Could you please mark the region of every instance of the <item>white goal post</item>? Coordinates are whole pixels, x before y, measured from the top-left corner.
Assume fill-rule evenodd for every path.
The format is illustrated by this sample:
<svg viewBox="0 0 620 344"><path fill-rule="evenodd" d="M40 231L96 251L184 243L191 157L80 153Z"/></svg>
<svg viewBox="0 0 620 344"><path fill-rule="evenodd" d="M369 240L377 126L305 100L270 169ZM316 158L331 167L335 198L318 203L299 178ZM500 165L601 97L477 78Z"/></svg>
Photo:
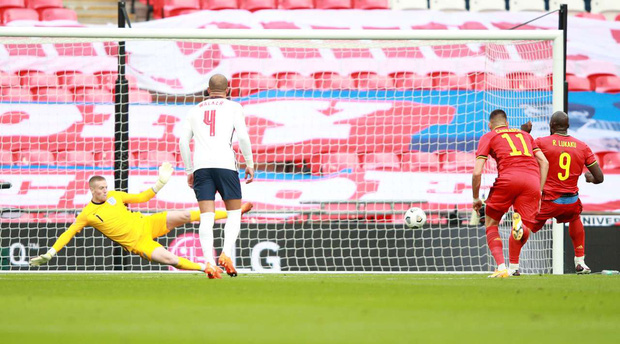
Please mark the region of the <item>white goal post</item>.
<svg viewBox="0 0 620 344"><path fill-rule="evenodd" d="M286 150L286 145L274 148L265 143L264 155L269 157L263 165L265 166L265 173L270 177L266 177L270 183L279 180L283 181L288 184L277 193L278 200L283 202L277 206L273 206L268 205L263 207L259 205L256 212L261 216L254 218L258 223L270 216L280 221L273 230L273 238L267 236L263 238L264 240L255 245L255 238L245 240L240 238L238 250L238 258L248 262L246 265L241 267L243 269L258 271L263 271L255 266L261 266L260 261L264 262L266 259L267 263L263 265L280 268L280 260L276 264L273 257L265 257L263 253L275 252L279 249L286 250L284 254L299 255L294 264L287 264L288 272L303 271L301 272L312 271L316 263L319 267L322 263L326 268L319 271L342 271L349 272L354 271L379 271L406 272L410 271L431 272L469 271L474 272L484 271L488 267L490 263L475 263L475 267L471 268L468 267L470 263L444 263L443 258L435 257L430 257L437 252L442 251L434 245L439 242L451 239L444 234L439 234L440 229L437 229L437 238L433 235L429 238L418 232L412 234L411 230L402 228L402 222L399 214L402 214L402 208L397 206L407 205L407 199L399 198L401 194L395 191L393 198L383 201L379 196L373 197L367 194L359 196L358 198L352 197L347 199L335 196L331 197L329 194L318 195L324 197L320 200L317 195L299 198L299 192L295 188L304 181L311 181L317 175L328 176L328 174L320 171L320 169L315 171L310 167L307 168L313 172L305 172L307 178L302 181L287 169L292 164L309 164L310 158L301 162L292 162L287 161L285 166L283 154L287 154L306 154L303 145L311 141L314 146L314 140L296 142L295 147L290 153ZM527 64L527 68L531 68L533 74L540 72L539 74L547 74L551 76L550 88L542 91L538 90L526 90L523 97L527 97L528 101L532 103L542 102L541 99L550 97L552 101L551 105L552 109L546 110L553 110L539 116L537 120L541 123L547 121L552 112L563 109L564 99L564 58L563 53L564 49L563 32L556 30L515 30L511 31L507 30L499 31L501 30L290 30L286 29L278 30L256 30L234 29L221 30L201 29L144 29L112 28L40 28L18 27L2 27L0 30L0 44L11 44L15 46L14 49L27 49L28 44L43 44L43 50L48 49L44 46L56 43L60 45L65 44L71 45L77 42L115 42L119 41L142 42L150 42L169 41L195 43L202 43L206 42L214 44L225 45L237 45L247 47L249 52L247 56L253 58L260 55L252 50L255 47L283 47L301 50L311 47L318 50L320 54L324 56L332 53L324 51L331 49L349 49L353 50L360 46L370 50L390 49L392 48L396 49L414 47L430 47L428 46L440 47L434 51L440 51L444 46L449 50L452 45L461 44L468 44L495 43L499 45L506 44L513 44L510 42L518 42L514 45L519 45L519 42L545 41L550 43L551 47L548 52L551 57L544 63L537 60L528 60L528 58L524 58L523 65ZM419 99L430 99L434 97L438 99L435 103L439 106L447 102L451 104L452 100L448 101L449 98L454 99L462 97L463 101L473 104L470 106L479 109L475 112L483 113L488 116L488 109L496 107L500 107L506 104L512 104L512 98L517 97L520 90L516 88L505 89L501 87L492 90L489 88L482 88L477 90L467 89L469 93L463 94L459 93L451 88L447 91L437 91L424 89L420 92L416 91L412 93L404 87L393 92L389 89L385 89L374 92L367 92L356 83L357 92L342 92L341 88L337 93L333 93L334 99L345 100L350 95L367 103L374 101L382 101L387 103L405 100L419 103ZM552 242L550 249L545 248L551 257L546 256L544 252L541 261L552 260L549 267L543 261L542 266L537 265L532 267L528 272L551 272L554 274L562 274L564 269L564 239L563 237L564 229L563 225L554 223L549 227L553 228L546 238L540 234L536 234L541 236L540 241L545 240L551 240ZM2 150L10 151L16 161L15 164L2 164L3 168L0 171L0 179L12 181L14 185L25 182L23 178L18 175L27 168L29 173L33 171L40 171L43 175L55 171L60 170L52 164L46 168L38 167L30 169L31 164L23 163L20 159L20 152L29 148L23 145L16 148L3 143ZM326 205L329 206L334 204L342 206L350 205L352 202L357 208L353 209L353 212L363 213L367 211L369 204L379 204L383 205L387 204L391 205L391 209L386 212L390 214L386 215L387 223L395 223L396 230L385 224L386 220L383 217L377 216L369 218L364 216L362 221L357 216L354 224L350 218L340 216L351 211L350 207L340 213L336 213L336 220L331 216L335 213L321 213L320 211L324 210ZM299 94L287 91L279 91L274 93L269 89L263 89L259 87L258 92L252 97L252 93L246 94L241 91L239 94L233 95L234 98L243 100L257 107L261 104L262 99L278 99L284 102L299 99ZM293 214L294 221L299 221L300 218L308 224L300 227L304 227L298 230L301 236L301 240L293 232L289 238L283 240L299 240L291 247L285 249L282 244L273 239L278 237L277 231L282 230L287 227L286 216ZM79 251L82 261L75 263L77 266L72 265L67 268L70 270L78 270L101 269L101 263L94 263L90 260L89 255L95 252L94 248L100 245L108 247L112 247L107 239L103 238L97 238L87 244L94 250ZM489 68L485 70L481 72L493 72L494 68L505 68L497 74L507 74L514 71L509 67L510 62L497 61L494 56L488 56L494 54L492 47L482 52L479 57L483 62L479 68ZM33 102L20 100L16 101L4 97L0 104L6 106L3 111L18 111L21 107L26 106L46 104L51 107L72 103L70 101L37 101L36 98ZM439 175L439 172L436 173L431 169L423 171L419 169L414 171L407 171L407 176L403 177L399 175L392 178L401 178L408 183L414 180L423 183L429 181L433 183L439 183L443 180L448 180L452 177L446 173L446 179L432 179L433 174ZM24 240L22 246L26 247L31 246L29 251L25 248L26 255L31 256L39 252L44 252L43 247L40 247L40 251L37 251L42 244L37 243L35 248L28 238L27 230L24 232L24 226L16 225L15 230L11 230L10 233ZM130 186L133 182L134 189L148 184L148 177L153 175L146 172L153 170L153 166L146 167L135 165L135 176L130 182ZM11 54L7 53L3 58L0 58L0 71L7 73L18 73L18 65L23 71L26 67L11 59ZM348 114L349 108L341 104L329 103L330 100L329 93L323 90L321 95L322 99L330 104L328 109L323 108L319 111L329 111L329 116L336 115L340 112ZM314 64L312 68L301 65L305 62L303 57L299 57L295 64L291 64L299 74L306 74L319 71L316 66L325 62L323 60L313 61ZM341 236L334 234L329 237L324 237L330 229L334 229L334 232L339 230L338 222L358 227L360 221L363 225L358 230ZM174 202L173 190L169 190L165 189L167 193L162 195L163 198L162 203L150 203L155 204L155 208L141 209L149 212L166 210L165 206ZM165 95L165 99L169 99L172 97L184 97L190 94L196 94L195 90L184 94L180 91L175 94L173 91L166 92L162 92L152 89L148 89L155 98L153 105L157 103L160 96ZM437 201L438 206L429 212L437 211L437 214L449 213L455 207L454 203L464 203L462 202L451 202L448 195L445 201ZM325 69L331 71L339 68L348 72L352 71L351 66L360 66L367 62L357 56L353 56L349 61L351 65L347 66L347 62L340 62L342 65L332 68ZM382 174L384 170L373 170L367 169L363 178L365 183L383 178L386 179ZM114 266L118 265L115 257L111 257L111 249L104 253L98 252L98 254L104 254L106 257L103 269L107 270ZM426 131L424 135L428 135L428 141L431 145L441 141L442 132L440 130L436 131ZM424 242L423 246L417 247L415 243L407 243L401 251L399 248L392 248L389 246L394 244L399 240L405 241L414 240L420 240ZM53 230L47 230L44 238L47 245L50 245L58 234L62 233L62 229L57 229ZM83 193L87 190L81 190L80 187L73 186L75 190L66 191L82 201L88 200L88 195ZM37 211L37 207L22 207L16 203L8 203L2 206L3 208L17 210L21 209L32 212ZM276 74L278 61L267 61L263 63L258 63L258 68L263 67ZM378 234L368 231L367 234L360 234L367 229L378 230L382 233L391 231L398 232L403 232L403 234L396 234L388 239L380 237L384 234ZM253 195L260 195L261 192L269 194L270 190L260 188L261 178L259 177L254 190L246 190ZM390 258L386 259L387 263L391 268L384 269L378 264L384 264L380 260L383 250L390 250ZM62 213L62 209L52 204L50 206L40 208L41 211L53 213ZM479 245L487 246L483 236L471 234L476 242L472 244L473 248ZM521 116L517 122L521 123L528 119L532 118L527 111L516 109L514 113L519 112ZM168 186L168 189L173 189L183 186L182 169L180 165L178 168L179 183L175 182L174 186ZM413 262L427 264L428 260L429 263L419 270L411 269L407 266L401 266L398 264L410 264ZM145 72L135 69L128 69L128 74L136 73L139 87L142 85L143 75L138 73ZM129 260L123 257L130 266L136 265L136 270L150 270L138 264L135 259ZM0 191L0 199L8 201L9 197L14 197L17 193L4 193L7 191ZM111 105L99 105L95 104L95 110L91 112L104 111L108 111ZM384 64L391 64L390 59L386 57L384 53L375 51L371 51L371 55L375 56L379 55L385 58ZM422 199L416 194L409 203L418 204L423 204L427 199ZM322 246L316 247L293 247L305 244L317 245L317 240L326 243L327 247ZM488 117L476 117L477 128L482 128ZM19 85L13 84L2 87L9 88L28 88L35 85L24 85L23 82ZM330 176L334 179L324 180L325 184L335 185L335 180L339 176L333 176L340 171L335 171ZM374 134L371 128L366 130L364 135L371 135L382 136L385 129ZM379 75L385 72L388 68L377 63L376 70ZM363 159L362 155L367 153L369 150L366 146L365 150L354 151L362 161ZM464 162L458 162L456 168L452 171L458 171L463 175L461 167L466 167ZM291 208L286 206L286 199L294 199L296 207ZM466 228L462 227L462 224L457 224L458 230L456 229L452 232L448 231L448 233L462 233ZM354 243L350 243L365 235L369 235L369 238L364 238L364 244ZM230 70L239 71L246 59L239 59L237 63L241 65L233 68ZM404 59L395 60L394 64L402 66L406 64L408 60ZM372 243L372 235L378 235L377 240L381 242L374 247ZM9 269L13 270L26 270L21 259L22 266L17 265ZM376 258L377 262L364 263L364 259L367 255L372 259ZM51 149L57 157L61 150L64 151L70 149L65 148ZM307 205L317 201L322 204L318 208L312 208ZM497 54L516 54L519 49L511 49L507 52L502 52ZM162 149L157 149L163 151L167 150L171 151L176 149L174 145L169 145ZM381 138L373 138L372 144L378 144L386 145L386 142L378 143ZM153 111L152 107L147 109L148 106L136 105L136 108L140 107L144 108L144 112ZM177 65L177 61L169 61L169 68L174 69ZM250 222L245 228L251 230L258 228L254 227L254 222ZM190 107L183 107L175 110L177 114L185 111ZM6 243L11 243L10 238L5 238L3 233L3 248ZM439 214L436 219L438 226L444 226L441 221ZM92 232L86 231L78 235L87 236L93 235ZM529 52L530 55L538 54L537 47L533 47L534 50ZM320 238L311 236L313 231L316 233L322 233ZM346 244L351 246L346 246L346 251L343 247L343 252L338 251L341 245ZM229 68L228 62L222 62L219 66ZM492 181L492 177L488 177L485 182L488 186ZM470 148L474 143L470 137L467 143ZM385 111L380 103L377 107L379 112ZM92 174L91 169L87 168L84 173L87 175ZM189 56L196 51L190 49L185 56ZM165 247L173 243L172 238L169 238ZM448 248L442 248L448 251L458 249L451 246ZM256 249L260 244L263 251L257 253ZM67 182L64 189L71 188L71 183ZM271 180L271 173L280 173ZM226 54L228 50L221 48L221 54ZM261 199L252 199L253 202L261 203ZM128 56L133 59L139 59L143 57ZM349 176L349 181L359 177ZM375 193L380 195L381 189L375 190ZM292 52L300 54L310 54L306 52ZM109 173L110 168L100 170ZM449 162L441 160L442 166ZM15 165L21 164L20 168L16 170ZM173 130L174 126L168 126L167 129ZM22 74L19 74L21 80L25 80ZM174 133L170 132L168 134L162 133L162 135L171 135ZM396 155L403 159L399 151ZM377 211L381 216L385 215L381 211ZM287 103L281 106L291 106L291 104ZM340 264L345 264L342 270L340 268ZM424 116L424 114L416 113L417 116ZM468 135L475 135L480 133L469 133ZM245 247L242 245L254 245L251 247ZM101 141L94 141L95 146ZM68 245L75 245L75 240ZM548 66L552 66L551 70L547 70ZM98 167L94 167L94 171L98 171ZM50 189L58 188L60 186L54 186ZM94 148L96 158L98 153ZM314 151L309 154L319 154ZM318 218L312 217L318 213ZM13 94L7 90L6 94ZM353 145L347 141L346 145ZM77 206L72 210L79 210ZM257 232L257 236L264 235ZM10 252L12 260L14 254ZM380 256L371 256L376 253ZM291 110L288 108L283 108L287 111ZM178 78L183 78L180 73ZM373 124L365 124L369 127ZM72 142L68 142L64 146L68 145ZM177 152L171 152L176 156ZM351 176L357 172L354 170ZM477 253L469 253L473 256ZM14 261L20 262L19 258ZM153 144L158 145L155 140ZM492 169L487 171L493 173ZM106 154L113 154L113 151ZM406 191L413 194L413 191ZM130 104L130 108L135 105ZM336 145L339 143L334 143L331 145ZM467 257L468 262L471 257ZM451 112L450 116L455 115ZM509 245L505 244L506 249ZM425 70L425 67L419 67ZM130 118L130 127L132 120ZM167 119L161 119L162 122ZM415 137L413 132L411 136ZM188 203L182 203L183 206ZM546 245L544 242L540 245ZM67 252L61 252L62 255ZM159 105L165 106L164 103ZM323 153L322 150L317 152ZM274 164L270 165L273 160ZM359 206L362 204L363 209ZM10 51L7 47L6 51ZM182 103L186 103L185 99ZM406 146L410 146L408 142ZM291 169L295 169L294 165ZM244 196L246 191L244 188ZM468 189L465 193L469 193ZM488 252L484 252L488 256ZM342 258L339 254L343 254ZM425 60L421 59L422 63ZM90 103L86 100L85 103ZM353 109L353 104L350 109ZM66 172L63 168L63 173ZM186 231L191 231L191 228ZM535 243L530 244L535 246ZM45 72L49 74L52 72ZM102 104L108 102L101 102ZM395 125L398 123L391 123ZM38 144L35 148L39 147ZM531 238L530 240L536 241ZM408 114L413 116L414 114ZM431 256L428 256L429 252ZM425 229L419 230L424 231Z"/></svg>

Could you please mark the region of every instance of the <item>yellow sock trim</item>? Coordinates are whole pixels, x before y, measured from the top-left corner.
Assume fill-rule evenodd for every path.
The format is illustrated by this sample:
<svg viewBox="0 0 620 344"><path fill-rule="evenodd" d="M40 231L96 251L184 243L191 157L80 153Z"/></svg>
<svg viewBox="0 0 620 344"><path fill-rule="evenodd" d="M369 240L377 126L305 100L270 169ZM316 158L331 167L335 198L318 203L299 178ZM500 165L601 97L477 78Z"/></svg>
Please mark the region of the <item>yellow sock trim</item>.
<svg viewBox="0 0 620 344"><path fill-rule="evenodd" d="M191 222L195 222L200 220L200 211L198 210L191 210L190 213L190 220Z"/></svg>
<svg viewBox="0 0 620 344"><path fill-rule="evenodd" d="M193 270L202 271L200 265L185 258L179 257L179 262L175 267L179 269L186 270Z"/></svg>
<svg viewBox="0 0 620 344"><path fill-rule="evenodd" d="M227 212L222 210L216 210L215 213L215 220L218 220L227 218Z"/></svg>

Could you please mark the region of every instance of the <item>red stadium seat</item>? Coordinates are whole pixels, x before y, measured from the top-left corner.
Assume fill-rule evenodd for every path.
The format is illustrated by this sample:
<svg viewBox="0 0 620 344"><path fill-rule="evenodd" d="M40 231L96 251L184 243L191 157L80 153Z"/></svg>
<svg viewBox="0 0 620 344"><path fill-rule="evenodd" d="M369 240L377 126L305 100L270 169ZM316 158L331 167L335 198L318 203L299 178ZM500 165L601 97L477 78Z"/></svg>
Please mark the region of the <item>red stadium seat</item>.
<svg viewBox="0 0 620 344"><path fill-rule="evenodd" d="M336 152L332 153L326 153L321 155L320 162L320 169L321 173L326 174L337 173L346 170L356 171L361 169L360 161L357 153L343 152Z"/></svg>
<svg viewBox="0 0 620 344"><path fill-rule="evenodd" d="M231 96L245 96L262 91L275 89L277 85L275 78L252 72L245 72L243 73L237 73L232 76L230 86L231 84Z"/></svg>
<svg viewBox="0 0 620 344"><path fill-rule="evenodd" d="M544 77L540 77L528 72L513 72L515 73L510 73L506 76L511 80L511 88L517 90L551 90L551 83L549 78L545 76Z"/></svg>
<svg viewBox="0 0 620 344"><path fill-rule="evenodd" d="M95 152L94 154L94 158L95 166L102 167L113 167L114 165L114 153L110 151L105 151L101 152ZM131 158L132 154L130 154Z"/></svg>
<svg viewBox="0 0 620 344"><path fill-rule="evenodd" d="M363 158L363 169L367 171L378 170L400 170L400 161L397 155L393 153L379 153L375 152L365 154Z"/></svg>
<svg viewBox="0 0 620 344"><path fill-rule="evenodd" d="M23 71L17 73L20 75L20 83L22 87L36 88L37 87L58 87L58 79L56 75L43 73L44 72L26 70L28 71Z"/></svg>
<svg viewBox="0 0 620 344"><path fill-rule="evenodd" d="M43 21L63 20L74 21L78 21L78 17L76 12L72 9L60 8L47 8L40 11L40 20Z"/></svg>
<svg viewBox="0 0 620 344"><path fill-rule="evenodd" d="M72 71L64 71L56 73L58 77L58 82L61 87L65 87L71 89L79 87L87 87L96 88L100 86L99 80L95 75L89 74L84 74L80 72Z"/></svg>
<svg viewBox="0 0 620 344"><path fill-rule="evenodd" d="M586 78L579 77L572 75L567 75L566 79L568 83L569 91L592 91L591 85L590 81Z"/></svg>
<svg viewBox="0 0 620 344"><path fill-rule="evenodd" d="M109 91L114 91L115 85L118 75L116 71L103 71L99 72L92 73L97 79L97 83L98 87L100 87ZM126 73L125 77L129 84L129 89L138 89L137 78L132 75L127 75Z"/></svg>
<svg viewBox="0 0 620 344"><path fill-rule="evenodd" d="M24 0L0 0L0 10L7 8L22 8L26 7L25 2Z"/></svg>
<svg viewBox="0 0 620 344"><path fill-rule="evenodd" d="M156 0L153 4L154 18L170 17L193 12L200 10L200 0Z"/></svg>
<svg viewBox="0 0 620 344"><path fill-rule="evenodd" d="M106 90L85 87L83 88L78 88L74 89L74 102L95 103L111 103L114 101L114 97L112 93Z"/></svg>
<svg viewBox="0 0 620 344"><path fill-rule="evenodd" d="M438 71L440 72L432 72L428 74L432 79L434 88L442 90L468 90L472 89L471 81L468 76L459 76L451 72Z"/></svg>
<svg viewBox="0 0 620 344"><path fill-rule="evenodd" d="M350 74L354 80L355 85L357 89L365 90L386 89L391 89L394 87L392 79L388 76L384 76L378 75L373 72L358 72Z"/></svg>
<svg viewBox="0 0 620 344"><path fill-rule="evenodd" d="M29 102L33 100L32 94L29 88L12 87L10 88L5 88L1 90L0 97L0 101L7 102Z"/></svg>
<svg viewBox="0 0 620 344"><path fill-rule="evenodd" d="M601 20L605 21L606 19L605 15L604 15L600 13L580 12L575 15L575 17L585 18L590 19L597 20Z"/></svg>
<svg viewBox="0 0 620 344"><path fill-rule="evenodd" d="M14 155L12 151L2 150L0 150L0 165L13 165L14 163Z"/></svg>
<svg viewBox="0 0 620 344"><path fill-rule="evenodd" d="M242 9L250 11L254 11L268 9L276 9L277 7L277 1L275 0L239 0L240 5L239 8Z"/></svg>
<svg viewBox="0 0 620 344"><path fill-rule="evenodd" d="M86 151L59 151L57 154L57 164L60 166L96 166L95 162L94 153Z"/></svg>
<svg viewBox="0 0 620 344"><path fill-rule="evenodd" d="M24 8L10 8L2 11L2 23L6 25L8 23L13 21L22 20L39 21L39 14L35 10Z"/></svg>
<svg viewBox="0 0 620 344"><path fill-rule="evenodd" d="M318 72L313 74L315 80L315 84L316 88L321 89L355 89L354 81L348 76L342 76L337 73L333 72Z"/></svg>
<svg viewBox="0 0 620 344"><path fill-rule="evenodd" d="M66 103L73 102L74 98L72 92L65 88L37 88L32 90L33 92L33 100L36 102L44 102L46 103L51 102Z"/></svg>
<svg viewBox="0 0 620 344"><path fill-rule="evenodd" d="M137 154L137 167L155 167L159 166L164 162L168 162L175 166L177 165L177 159L174 153L165 151L150 151L148 152L141 152Z"/></svg>
<svg viewBox="0 0 620 344"><path fill-rule="evenodd" d="M474 164L475 160L475 154L473 153L452 151L448 151L439 155L442 170L448 172L469 172L473 171Z"/></svg>
<svg viewBox="0 0 620 344"><path fill-rule="evenodd" d="M55 165L55 160L54 156L51 152L43 150L29 150L27 151L22 151L18 152L18 156L17 163L20 165Z"/></svg>
<svg viewBox="0 0 620 344"><path fill-rule="evenodd" d="M236 0L201 0L201 9L214 10L231 9L235 9L239 8L238 1Z"/></svg>
<svg viewBox="0 0 620 344"><path fill-rule="evenodd" d="M512 89L511 81L508 78L497 76L496 75L482 72L474 72L469 75L472 84L473 90L508 90Z"/></svg>
<svg viewBox="0 0 620 344"><path fill-rule="evenodd" d="M403 90L433 89L432 79L428 77L418 75L412 72L398 72L392 74L393 82L396 89Z"/></svg>
<svg viewBox="0 0 620 344"><path fill-rule="evenodd" d="M368 10L373 9L388 9L390 8L388 0L353 0L353 8L358 9L364 9Z"/></svg>
<svg viewBox="0 0 620 344"><path fill-rule="evenodd" d="M620 14L619 14L615 17L615 21L620 21Z"/></svg>
<svg viewBox="0 0 620 344"><path fill-rule="evenodd" d="M613 172L617 173L620 172L620 153L616 152L609 152L603 156L602 163L605 172Z"/></svg>
<svg viewBox="0 0 620 344"><path fill-rule="evenodd" d="M43 9L50 8L62 8L63 6L63 0L27 0L26 3L26 7L39 11Z"/></svg>
<svg viewBox="0 0 620 344"><path fill-rule="evenodd" d="M439 156L435 153L425 152L408 152L402 154L401 158L402 168L403 171L418 172L431 172L439 170L440 166Z"/></svg>
<svg viewBox="0 0 620 344"><path fill-rule="evenodd" d="M0 88L11 87L19 86L20 84L20 78L19 76L15 74L11 74L4 72L0 71Z"/></svg>
<svg viewBox="0 0 620 344"><path fill-rule="evenodd" d="M294 72L285 72L283 73L278 73L274 75L277 81L277 88L282 90L307 89L314 89L314 78L305 76Z"/></svg>
<svg viewBox="0 0 620 344"><path fill-rule="evenodd" d="M290 9L288 10L297 9L313 9L314 7L314 1L312 0L280 0L278 8L283 9Z"/></svg>
<svg viewBox="0 0 620 344"><path fill-rule="evenodd" d="M595 88L596 92L603 93L616 93L620 92L620 77L614 76L603 76L597 78L595 82Z"/></svg>
<svg viewBox="0 0 620 344"><path fill-rule="evenodd" d="M351 0L316 0L315 4L315 8L318 9L351 9L352 7Z"/></svg>
<svg viewBox="0 0 620 344"><path fill-rule="evenodd" d="M129 95L129 102L132 103L138 103L145 104L152 103L152 96L150 92L146 90L141 90L138 89L134 90L130 90Z"/></svg>

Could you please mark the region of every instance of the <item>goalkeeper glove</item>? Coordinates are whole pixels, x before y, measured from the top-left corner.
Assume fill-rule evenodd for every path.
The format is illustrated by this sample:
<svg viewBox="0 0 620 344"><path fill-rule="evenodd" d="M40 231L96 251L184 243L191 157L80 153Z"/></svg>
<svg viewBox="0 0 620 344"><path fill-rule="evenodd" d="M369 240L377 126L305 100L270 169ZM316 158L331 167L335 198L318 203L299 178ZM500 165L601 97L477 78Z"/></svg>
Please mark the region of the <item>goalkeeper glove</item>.
<svg viewBox="0 0 620 344"><path fill-rule="evenodd" d="M159 168L159 176L157 181L154 187L153 188L153 192L158 193L169 180L174 170L171 164L167 162L164 162Z"/></svg>
<svg viewBox="0 0 620 344"><path fill-rule="evenodd" d="M40 266L45 264L51 260L56 254L56 250L52 247L47 253L31 259L30 262L30 266Z"/></svg>

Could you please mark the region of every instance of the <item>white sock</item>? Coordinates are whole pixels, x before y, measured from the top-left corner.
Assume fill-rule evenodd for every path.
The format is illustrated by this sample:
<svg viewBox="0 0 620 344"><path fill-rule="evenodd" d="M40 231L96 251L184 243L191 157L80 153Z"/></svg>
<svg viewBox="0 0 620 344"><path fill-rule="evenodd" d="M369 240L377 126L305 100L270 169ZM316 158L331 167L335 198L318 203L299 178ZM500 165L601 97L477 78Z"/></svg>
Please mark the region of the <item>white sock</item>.
<svg viewBox="0 0 620 344"><path fill-rule="evenodd" d="M506 270L506 266L505 263L503 263L499 265L498 266L497 270L499 271L504 270Z"/></svg>
<svg viewBox="0 0 620 344"><path fill-rule="evenodd" d="M585 264L585 256L580 256L582 257L576 257L574 258L575 266L579 264Z"/></svg>
<svg viewBox="0 0 620 344"><path fill-rule="evenodd" d="M519 270L519 264L514 264L510 263L509 265L509 269L513 271Z"/></svg>
<svg viewBox="0 0 620 344"><path fill-rule="evenodd" d="M210 212L200 214L199 237L206 263L210 263L215 266L215 259L213 253L213 245L214 239L213 230L215 213Z"/></svg>
<svg viewBox="0 0 620 344"><path fill-rule="evenodd" d="M227 211L227 217L224 229L224 241L223 252L226 256L231 257L232 256L236 241L240 231L241 219L241 209L233 210Z"/></svg>
<svg viewBox="0 0 620 344"><path fill-rule="evenodd" d="M200 263L198 263L202 271L206 270L206 264Z"/></svg>

